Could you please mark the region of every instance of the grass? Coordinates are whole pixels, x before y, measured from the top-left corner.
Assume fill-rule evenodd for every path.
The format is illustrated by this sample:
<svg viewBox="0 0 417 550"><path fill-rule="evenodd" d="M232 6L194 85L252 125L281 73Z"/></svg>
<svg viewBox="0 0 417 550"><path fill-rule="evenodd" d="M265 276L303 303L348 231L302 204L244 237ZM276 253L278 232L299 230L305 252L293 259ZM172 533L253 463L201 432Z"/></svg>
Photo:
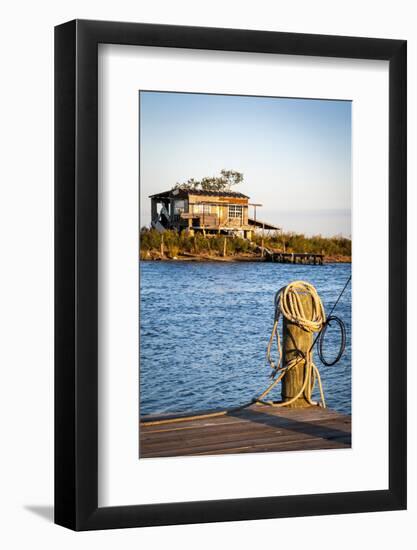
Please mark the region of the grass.
<svg viewBox="0 0 417 550"><path fill-rule="evenodd" d="M248 240L238 237L226 237L222 235L205 236L199 233L194 236L172 230L167 230L163 234L154 229L142 228L140 232L140 259L149 259L155 256L173 258L185 254L219 256L223 255L225 238L226 242L226 256L248 255L259 256L259 252ZM351 257L351 240L342 236L326 237L319 235L308 237L303 234L291 232L284 233L276 232L264 237L264 246L277 252L311 253L322 254L333 257L338 256ZM253 237L252 242L258 245L262 243L262 236L258 233Z"/></svg>

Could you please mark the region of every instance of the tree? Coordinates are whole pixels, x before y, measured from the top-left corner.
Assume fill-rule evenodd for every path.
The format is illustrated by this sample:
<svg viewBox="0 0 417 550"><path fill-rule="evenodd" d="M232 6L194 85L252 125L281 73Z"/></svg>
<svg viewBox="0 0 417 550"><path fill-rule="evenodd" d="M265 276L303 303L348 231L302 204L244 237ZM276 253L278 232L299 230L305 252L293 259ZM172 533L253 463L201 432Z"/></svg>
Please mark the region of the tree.
<svg viewBox="0 0 417 550"><path fill-rule="evenodd" d="M173 189L190 190L217 191L221 192L230 190L232 186L236 185L243 182L243 174L237 171L222 169L220 173L221 175L217 177L205 177L200 180L190 179L186 182L182 183L177 183Z"/></svg>

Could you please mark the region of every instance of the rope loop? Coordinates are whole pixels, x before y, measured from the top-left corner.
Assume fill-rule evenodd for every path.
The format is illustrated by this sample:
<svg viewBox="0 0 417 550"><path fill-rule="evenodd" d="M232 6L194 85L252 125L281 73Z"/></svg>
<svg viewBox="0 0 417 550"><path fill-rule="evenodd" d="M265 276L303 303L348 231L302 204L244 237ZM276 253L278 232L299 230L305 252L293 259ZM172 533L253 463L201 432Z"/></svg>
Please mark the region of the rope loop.
<svg viewBox="0 0 417 550"><path fill-rule="evenodd" d="M336 364L341 358L344 352L346 345L346 330L344 322L340 318L332 315L328 317L326 322L321 331L317 342L318 354L321 361L325 366L332 366ZM338 353L332 361L325 359L323 348L327 329L334 322L338 326L340 334L340 345Z"/></svg>

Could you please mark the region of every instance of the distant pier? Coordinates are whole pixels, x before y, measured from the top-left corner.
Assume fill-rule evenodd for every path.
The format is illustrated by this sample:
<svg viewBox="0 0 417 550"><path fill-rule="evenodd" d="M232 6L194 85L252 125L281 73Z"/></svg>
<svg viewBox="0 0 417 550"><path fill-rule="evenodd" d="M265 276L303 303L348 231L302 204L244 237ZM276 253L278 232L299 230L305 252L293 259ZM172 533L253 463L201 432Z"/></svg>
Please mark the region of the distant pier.
<svg viewBox="0 0 417 550"><path fill-rule="evenodd" d="M280 263L300 264L311 265L323 265L324 259L324 254L302 253L270 252L266 256L266 260L268 261Z"/></svg>

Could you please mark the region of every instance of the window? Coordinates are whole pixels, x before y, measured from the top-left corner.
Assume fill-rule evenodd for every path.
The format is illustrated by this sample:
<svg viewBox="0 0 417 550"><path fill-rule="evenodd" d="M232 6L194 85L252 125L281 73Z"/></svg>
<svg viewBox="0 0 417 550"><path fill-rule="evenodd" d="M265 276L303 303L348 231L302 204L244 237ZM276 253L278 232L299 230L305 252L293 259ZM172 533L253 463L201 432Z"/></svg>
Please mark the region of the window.
<svg viewBox="0 0 417 550"><path fill-rule="evenodd" d="M193 211L194 213L203 214L209 214L211 213L211 209L210 205L206 204L195 204L193 207Z"/></svg>
<svg viewBox="0 0 417 550"><path fill-rule="evenodd" d="M229 205L229 217L232 218L241 218L242 216L242 206L236 205Z"/></svg>
<svg viewBox="0 0 417 550"><path fill-rule="evenodd" d="M186 212L187 210L187 201L183 200L176 200L174 203L174 214L178 215L182 212Z"/></svg>

